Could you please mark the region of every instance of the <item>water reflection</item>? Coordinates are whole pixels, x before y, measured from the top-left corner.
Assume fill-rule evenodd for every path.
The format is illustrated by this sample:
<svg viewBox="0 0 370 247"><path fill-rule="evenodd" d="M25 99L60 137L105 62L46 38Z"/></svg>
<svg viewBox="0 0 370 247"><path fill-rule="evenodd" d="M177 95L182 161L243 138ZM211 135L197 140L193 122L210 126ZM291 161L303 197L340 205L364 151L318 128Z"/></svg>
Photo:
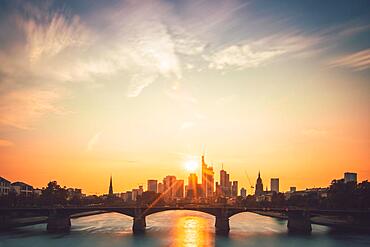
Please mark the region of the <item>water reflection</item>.
<svg viewBox="0 0 370 247"><path fill-rule="evenodd" d="M211 240L211 236L210 232L204 230L209 225L209 220L198 216L185 216L178 218L175 227L172 238L176 241L169 246L176 247L181 247L179 246L187 247L206 246L210 246L212 242Z"/></svg>
<svg viewBox="0 0 370 247"><path fill-rule="evenodd" d="M160 247L167 246L176 247L183 246L187 247L200 246L220 246L235 247L273 246L277 247L296 246L304 247L325 246L345 247L350 246L370 246L370 236L349 233L341 234L330 234L327 227L313 225L313 231L311 236L292 236L287 234L286 221L282 221L271 218L249 213L238 214L230 218L231 231L228 237L215 236L214 217L204 213L192 211L167 211L147 216L147 224L148 228L146 234L136 236L132 234L132 218L120 214L110 213L86 217L72 220L71 234L47 234L45 224L26 227L10 232L0 233L0 247L19 247L28 246L47 247L51 246L56 247L74 246L83 247L134 247L141 246Z"/></svg>

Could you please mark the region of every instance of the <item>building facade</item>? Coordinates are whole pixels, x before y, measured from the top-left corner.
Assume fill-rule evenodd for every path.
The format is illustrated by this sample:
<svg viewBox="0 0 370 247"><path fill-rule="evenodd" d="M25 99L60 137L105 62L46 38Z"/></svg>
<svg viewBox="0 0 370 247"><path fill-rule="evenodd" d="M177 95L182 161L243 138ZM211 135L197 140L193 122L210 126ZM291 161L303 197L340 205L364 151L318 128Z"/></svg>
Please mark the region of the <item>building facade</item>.
<svg viewBox="0 0 370 247"><path fill-rule="evenodd" d="M155 180L151 179L153 180L148 180L147 183L147 191L151 191L157 193L158 191L157 180Z"/></svg>
<svg viewBox="0 0 370 247"><path fill-rule="evenodd" d="M12 190L14 190L17 195L24 196L31 196L33 193L33 188L32 186L27 184L23 182L15 182L11 184Z"/></svg>
<svg viewBox="0 0 370 247"><path fill-rule="evenodd" d="M0 196L8 195L11 189L11 182L6 179L2 177L0 177Z"/></svg>
<svg viewBox="0 0 370 247"><path fill-rule="evenodd" d="M247 190L245 188L241 188L240 191L240 195L242 198L246 198L247 196Z"/></svg>
<svg viewBox="0 0 370 247"><path fill-rule="evenodd" d="M214 174L213 167L206 164L204 158L204 154L202 157L202 193L203 193L202 197L206 198L210 198L213 197L214 193Z"/></svg>
<svg viewBox="0 0 370 247"><path fill-rule="evenodd" d="M345 173L344 174L344 182L346 183L350 182L354 182L357 183L357 173L347 172Z"/></svg>
<svg viewBox="0 0 370 247"><path fill-rule="evenodd" d="M260 171L258 174L257 182L256 180L255 194L256 196L260 196L263 195L263 185L262 180L260 176Z"/></svg>
<svg viewBox="0 0 370 247"><path fill-rule="evenodd" d="M194 198L198 198L197 188L198 182L198 178L196 174L195 173L191 173L188 178L188 184L186 192L188 198L192 199Z"/></svg>
<svg viewBox="0 0 370 247"><path fill-rule="evenodd" d="M238 181L233 181L232 183L231 196L236 197L238 196Z"/></svg>
<svg viewBox="0 0 370 247"><path fill-rule="evenodd" d="M277 193L279 193L279 178L271 178L270 185L271 191Z"/></svg>

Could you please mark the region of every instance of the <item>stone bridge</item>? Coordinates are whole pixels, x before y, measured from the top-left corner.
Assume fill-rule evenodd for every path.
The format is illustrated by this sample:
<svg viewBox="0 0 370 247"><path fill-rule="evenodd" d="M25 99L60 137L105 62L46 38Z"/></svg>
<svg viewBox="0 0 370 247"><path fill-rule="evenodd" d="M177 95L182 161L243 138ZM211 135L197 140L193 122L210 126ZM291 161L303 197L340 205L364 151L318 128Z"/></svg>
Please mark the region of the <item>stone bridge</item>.
<svg viewBox="0 0 370 247"><path fill-rule="evenodd" d="M229 218L239 213L246 212L250 212L275 217L272 213L278 213L288 219L287 225L289 232L308 233L312 231L310 218L313 216L323 215L327 216L331 215L336 216L349 216L361 219L369 219L369 212L359 211L318 210L289 209L273 208L263 208L229 207L195 206L171 207L167 206L161 207L105 207L72 207L50 208L22 208L0 209L0 224L6 226L7 220L13 216L21 217L40 216L47 216L47 231L52 233L61 232L68 232L71 227L71 215L99 211L103 213L115 212L129 216L133 218L133 232L136 233L144 232L146 228L146 216L156 213L172 210L188 210L197 211L209 214L215 216L215 228L217 234L228 234L230 230Z"/></svg>

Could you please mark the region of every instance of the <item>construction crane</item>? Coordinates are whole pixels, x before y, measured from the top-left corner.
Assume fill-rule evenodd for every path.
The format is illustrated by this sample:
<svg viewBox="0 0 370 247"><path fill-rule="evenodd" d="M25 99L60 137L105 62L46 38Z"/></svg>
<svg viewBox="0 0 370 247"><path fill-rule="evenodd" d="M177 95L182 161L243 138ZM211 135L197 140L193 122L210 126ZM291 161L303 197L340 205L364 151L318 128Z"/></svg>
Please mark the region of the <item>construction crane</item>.
<svg viewBox="0 0 370 247"><path fill-rule="evenodd" d="M252 184L250 179L246 170L245 169L245 174L249 182L251 190L252 189L254 189L254 186Z"/></svg>

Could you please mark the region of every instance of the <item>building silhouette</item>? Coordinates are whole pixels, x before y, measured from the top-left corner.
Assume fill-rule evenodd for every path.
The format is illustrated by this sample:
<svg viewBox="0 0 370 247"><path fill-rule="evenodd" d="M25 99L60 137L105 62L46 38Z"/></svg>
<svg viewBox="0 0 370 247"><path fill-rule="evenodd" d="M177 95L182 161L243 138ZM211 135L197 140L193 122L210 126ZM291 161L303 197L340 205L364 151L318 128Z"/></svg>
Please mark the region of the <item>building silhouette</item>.
<svg viewBox="0 0 370 247"><path fill-rule="evenodd" d="M220 171L220 188L221 196L228 197L231 195L231 187L232 185L230 181L230 175L223 169L221 170Z"/></svg>
<svg viewBox="0 0 370 247"><path fill-rule="evenodd" d="M271 178L270 183L271 192L279 193L279 178Z"/></svg>
<svg viewBox="0 0 370 247"><path fill-rule="evenodd" d="M0 177L0 196L7 195L8 195L11 189L11 182L6 179L2 177Z"/></svg>
<svg viewBox="0 0 370 247"><path fill-rule="evenodd" d="M159 193L163 193L164 191L164 184L160 182L157 184L157 192Z"/></svg>
<svg viewBox="0 0 370 247"><path fill-rule="evenodd" d="M157 182L157 180L155 180L151 179L147 181L147 191L151 191L157 193L158 189Z"/></svg>
<svg viewBox="0 0 370 247"><path fill-rule="evenodd" d="M108 197L112 198L114 195L113 191L112 178L112 174L110 177L110 181L109 190Z"/></svg>
<svg viewBox="0 0 370 247"><path fill-rule="evenodd" d="M236 197L238 196L238 181L233 181L232 184L231 192L231 196Z"/></svg>
<svg viewBox="0 0 370 247"><path fill-rule="evenodd" d="M208 198L213 197L214 189L214 174L213 167L206 164L204 159L204 155L202 155L202 190L203 196L204 198Z"/></svg>
<svg viewBox="0 0 370 247"><path fill-rule="evenodd" d="M256 183L255 194L257 196L259 196L263 195L263 185L262 180L260 176L260 172L259 171L258 176Z"/></svg>
<svg viewBox="0 0 370 247"><path fill-rule="evenodd" d="M198 186L198 178L196 174L195 173L191 173L188 178L188 184L186 192L187 197L191 199L196 198L198 198L197 188Z"/></svg>
<svg viewBox="0 0 370 247"><path fill-rule="evenodd" d="M184 180L177 180L175 176L169 176L171 175L167 176L163 179L163 186L164 192L163 190L164 198L165 200L170 201L174 199L184 198Z"/></svg>
<svg viewBox="0 0 370 247"><path fill-rule="evenodd" d="M357 183L357 173L347 172L345 172L344 175L344 182L346 183L350 182L354 182Z"/></svg>
<svg viewBox="0 0 370 247"><path fill-rule="evenodd" d="M246 198L247 196L247 190L245 188L241 188L240 191L240 195L242 198Z"/></svg>

